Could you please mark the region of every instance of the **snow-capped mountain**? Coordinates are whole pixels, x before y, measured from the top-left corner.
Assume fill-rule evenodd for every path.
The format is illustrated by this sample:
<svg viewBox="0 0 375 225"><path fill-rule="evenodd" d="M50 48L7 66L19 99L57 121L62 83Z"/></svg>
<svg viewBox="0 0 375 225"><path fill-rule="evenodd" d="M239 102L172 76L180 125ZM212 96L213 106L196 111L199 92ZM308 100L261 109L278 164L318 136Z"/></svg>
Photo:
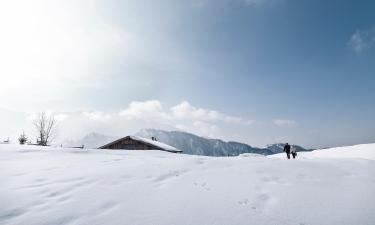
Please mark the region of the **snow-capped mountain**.
<svg viewBox="0 0 375 225"><path fill-rule="evenodd" d="M186 154L198 155L215 156L233 156L238 155L244 153L255 153L265 155L274 154L271 150L264 148L257 148L249 146L249 145L237 142L225 142L219 139L209 139L198 136L190 133L178 131L167 131L152 129L146 129L139 131L136 135L147 138L155 137L158 140L167 144L175 147L182 150Z"/></svg>
<svg viewBox="0 0 375 225"><path fill-rule="evenodd" d="M282 153L284 148L285 143L277 143L275 144L269 145L268 144L266 148L270 150L274 154ZM293 146L297 149L297 152L307 151L311 151L310 149L306 149L300 146L296 145Z"/></svg>
<svg viewBox="0 0 375 225"><path fill-rule="evenodd" d="M283 152L284 144L277 144L269 145L265 148L258 148L242 143L232 141L226 142L219 139L211 139L198 136L190 133L179 131L167 131L155 129L143 129L134 135L146 138L154 137L159 141L165 143L183 151L186 154L212 156L236 156L245 153L254 153L264 155L269 155ZM84 145L87 148L96 148L122 137L109 136L97 133L90 133L79 140L71 141L67 141L63 143L63 146L70 147L76 147ZM298 152L305 151L310 151L296 145ZM124 134L125 136L129 134Z"/></svg>

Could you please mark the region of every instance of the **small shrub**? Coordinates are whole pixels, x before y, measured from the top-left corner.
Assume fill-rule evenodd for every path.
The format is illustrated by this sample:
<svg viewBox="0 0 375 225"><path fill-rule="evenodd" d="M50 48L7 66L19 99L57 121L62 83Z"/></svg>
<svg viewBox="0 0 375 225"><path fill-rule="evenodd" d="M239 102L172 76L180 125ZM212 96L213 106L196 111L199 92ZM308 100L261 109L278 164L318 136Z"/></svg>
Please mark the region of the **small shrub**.
<svg viewBox="0 0 375 225"><path fill-rule="evenodd" d="M18 139L20 144L22 145L26 143L28 139L24 132L20 135L19 139Z"/></svg>

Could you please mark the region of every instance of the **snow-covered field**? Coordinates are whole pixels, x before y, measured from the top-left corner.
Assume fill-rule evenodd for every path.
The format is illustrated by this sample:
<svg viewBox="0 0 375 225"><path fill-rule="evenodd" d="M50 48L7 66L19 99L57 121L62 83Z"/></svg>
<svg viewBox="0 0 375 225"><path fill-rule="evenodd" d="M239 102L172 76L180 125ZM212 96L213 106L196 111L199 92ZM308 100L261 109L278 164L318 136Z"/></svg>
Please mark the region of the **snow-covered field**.
<svg viewBox="0 0 375 225"><path fill-rule="evenodd" d="M299 158L306 159L336 159L340 158L355 159L364 159L375 160L375 144L363 144L361 145L349 146L332 148L307 152L302 152L298 153ZM270 157L277 158L285 158L285 154L277 154L273 155L268 156Z"/></svg>
<svg viewBox="0 0 375 225"><path fill-rule="evenodd" d="M84 150L43 148L34 146L0 145L0 224L51 225L97 225L120 225L240 225L245 224L266 225L375 225L375 144L299 153L298 160L286 160L283 154L267 157L248 154L237 157L208 157L177 154L156 151Z"/></svg>

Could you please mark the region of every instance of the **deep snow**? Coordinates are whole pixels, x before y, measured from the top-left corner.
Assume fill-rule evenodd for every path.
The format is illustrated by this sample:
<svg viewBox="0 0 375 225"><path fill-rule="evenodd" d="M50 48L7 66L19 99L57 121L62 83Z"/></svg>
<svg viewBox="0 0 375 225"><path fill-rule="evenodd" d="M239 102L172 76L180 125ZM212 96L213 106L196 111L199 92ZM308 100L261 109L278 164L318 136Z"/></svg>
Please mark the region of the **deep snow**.
<svg viewBox="0 0 375 225"><path fill-rule="evenodd" d="M297 160L286 160L283 154L266 157L258 155L246 154L236 157L212 157L196 156L156 151L90 150L42 148L35 146L0 145L0 224L25 224L29 225L58 224L72 224L93 225L97 224L162 225L210 225L239 225L243 224L296 225L354 225L375 224L375 144L348 147L344 149L332 149L300 153Z"/></svg>

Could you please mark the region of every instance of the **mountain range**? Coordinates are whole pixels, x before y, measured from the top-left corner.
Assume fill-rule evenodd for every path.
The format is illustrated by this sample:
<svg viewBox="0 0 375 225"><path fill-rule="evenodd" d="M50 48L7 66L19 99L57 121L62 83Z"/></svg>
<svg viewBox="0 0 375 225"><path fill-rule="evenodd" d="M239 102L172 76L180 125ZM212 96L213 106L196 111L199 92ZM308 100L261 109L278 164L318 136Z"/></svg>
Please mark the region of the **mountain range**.
<svg viewBox="0 0 375 225"><path fill-rule="evenodd" d="M201 137L190 133L179 131L168 131L153 129L143 129L134 135L146 138L154 137L159 141L180 149L186 154L212 156L236 156L243 153L252 153L264 155L269 155L283 152L283 147L285 145L280 143L269 145L265 148L261 148L253 147L247 144L232 141L226 142L219 139L213 139ZM121 137L108 136L97 133L90 133L80 140L74 141L69 141L65 142L64 146L85 146L85 148L97 148L105 144L120 138ZM296 145L297 151L310 151L302 147Z"/></svg>

